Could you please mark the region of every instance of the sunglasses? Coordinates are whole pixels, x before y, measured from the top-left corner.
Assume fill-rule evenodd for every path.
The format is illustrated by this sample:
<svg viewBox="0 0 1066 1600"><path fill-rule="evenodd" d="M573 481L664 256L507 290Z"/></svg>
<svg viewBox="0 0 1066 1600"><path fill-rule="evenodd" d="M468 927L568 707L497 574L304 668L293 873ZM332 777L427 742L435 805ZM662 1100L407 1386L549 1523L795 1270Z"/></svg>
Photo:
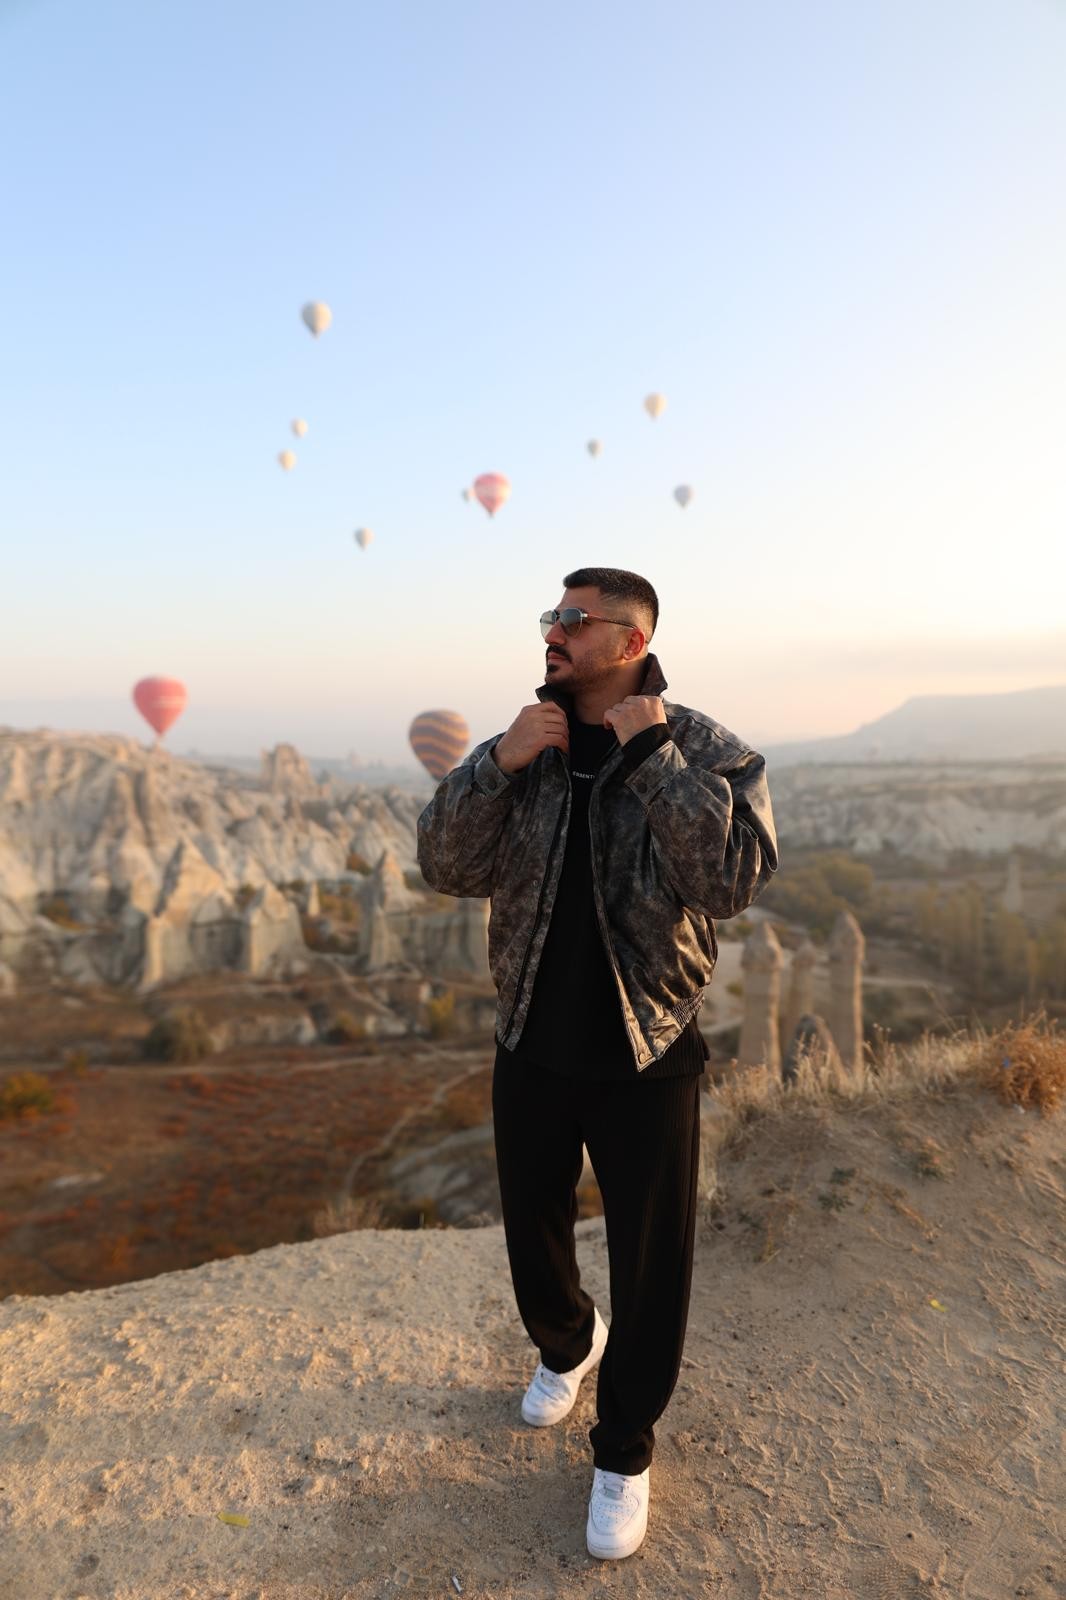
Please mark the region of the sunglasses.
<svg viewBox="0 0 1066 1600"><path fill-rule="evenodd" d="M546 638L554 625L558 622L567 637L575 637L579 632L583 623L602 622L633 628L638 625L629 622L592 615L576 607L568 607L561 610L547 610L539 618L542 637Z"/></svg>

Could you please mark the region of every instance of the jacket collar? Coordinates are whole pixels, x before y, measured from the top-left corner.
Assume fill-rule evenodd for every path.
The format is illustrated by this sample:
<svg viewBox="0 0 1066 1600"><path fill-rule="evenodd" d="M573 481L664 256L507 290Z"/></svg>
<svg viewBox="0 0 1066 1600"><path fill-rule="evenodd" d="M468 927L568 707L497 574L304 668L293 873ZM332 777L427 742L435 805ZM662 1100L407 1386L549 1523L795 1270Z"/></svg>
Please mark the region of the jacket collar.
<svg viewBox="0 0 1066 1600"><path fill-rule="evenodd" d="M668 686L656 655L649 652L646 661L645 673L638 692L643 695L662 695ZM550 684L541 684L535 691L537 698L543 702L553 701L561 706L570 717L572 711L572 696L568 691L553 688Z"/></svg>

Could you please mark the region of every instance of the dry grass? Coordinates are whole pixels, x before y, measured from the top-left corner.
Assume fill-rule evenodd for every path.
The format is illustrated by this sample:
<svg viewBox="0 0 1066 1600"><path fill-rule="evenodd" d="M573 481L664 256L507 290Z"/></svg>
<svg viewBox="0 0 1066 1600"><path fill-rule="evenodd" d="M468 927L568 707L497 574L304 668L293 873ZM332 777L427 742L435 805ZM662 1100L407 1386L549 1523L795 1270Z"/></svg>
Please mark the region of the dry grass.
<svg viewBox="0 0 1066 1600"><path fill-rule="evenodd" d="M775 1072L764 1066L734 1070L708 1091L713 1113L704 1136L702 1194L713 1201L718 1197L717 1159L741 1140L747 1127L757 1120L787 1113L796 1104L862 1108L967 1086L988 1089L1006 1102L1036 1109L1049 1116L1066 1093L1066 1039L1040 1014L991 1033L979 1027L944 1036L923 1033L916 1041L896 1042L883 1038L854 1069L821 1054L801 1057L794 1082L786 1085ZM921 1176L943 1177L937 1152L929 1145L913 1156Z"/></svg>
<svg viewBox="0 0 1066 1600"><path fill-rule="evenodd" d="M345 1196L329 1202L311 1218L311 1230L315 1238L324 1238L357 1230L387 1227L386 1210L375 1196Z"/></svg>

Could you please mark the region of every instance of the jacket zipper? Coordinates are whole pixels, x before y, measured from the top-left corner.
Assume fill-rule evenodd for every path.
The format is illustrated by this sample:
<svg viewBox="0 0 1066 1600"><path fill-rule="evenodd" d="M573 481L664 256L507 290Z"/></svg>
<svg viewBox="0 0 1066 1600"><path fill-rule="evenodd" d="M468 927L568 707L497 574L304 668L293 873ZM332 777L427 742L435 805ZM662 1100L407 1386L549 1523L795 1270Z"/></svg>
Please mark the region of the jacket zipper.
<svg viewBox="0 0 1066 1600"><path fill-rule="evenodd" d="M602 914L600 904L601 898L596 872L595 836L593 830L593 814L598 797L594 783L589 805L589 832L590 858L596 914L610 963L613 977L619 994L627 1034L632 1048L632 1034L626 1014L628 999L621 983L618 964L614 952L605 918Z"/></svg>
<svg viewBox="0 0 1066 1600"><path fill-rule="evenodd" d="M514 998L504 1031L504 1037L509 1033L521 994L533 941L540 924L541 914L548 881L546 872L542 879L532 931L523 959L516 985ZM555 849L564 815L568 818L572 791L569 773L564 764L564 770L567 782L567 795L556 821L548 857L549 863Z"/></svg>

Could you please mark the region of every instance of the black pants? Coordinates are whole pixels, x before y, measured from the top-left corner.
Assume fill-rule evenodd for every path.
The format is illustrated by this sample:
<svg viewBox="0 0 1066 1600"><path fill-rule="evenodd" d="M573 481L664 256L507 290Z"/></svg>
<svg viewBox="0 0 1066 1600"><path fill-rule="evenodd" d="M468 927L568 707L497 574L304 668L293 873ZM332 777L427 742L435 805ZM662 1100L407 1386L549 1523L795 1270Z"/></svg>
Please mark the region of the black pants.
<svg viewBox="0 0 1066 1600"><path fill-rule="evenodd" d="M560 1373L579 1365L591 1348L594 1323L593 1302L580 1285L573 1233L584 1143L603 1197L610 1270L610 1334L598 1374L597 1422L590 1432L596 1467L627 1474L641 1473L652 1459L655 1423L669 1402L680 1367L690 1294L699 1156L699 1076L628 1082L580 1082L523 1064L498 1045L493 1085L496 1156L508 1253L519 1314L546 1367Z"/></svg>

